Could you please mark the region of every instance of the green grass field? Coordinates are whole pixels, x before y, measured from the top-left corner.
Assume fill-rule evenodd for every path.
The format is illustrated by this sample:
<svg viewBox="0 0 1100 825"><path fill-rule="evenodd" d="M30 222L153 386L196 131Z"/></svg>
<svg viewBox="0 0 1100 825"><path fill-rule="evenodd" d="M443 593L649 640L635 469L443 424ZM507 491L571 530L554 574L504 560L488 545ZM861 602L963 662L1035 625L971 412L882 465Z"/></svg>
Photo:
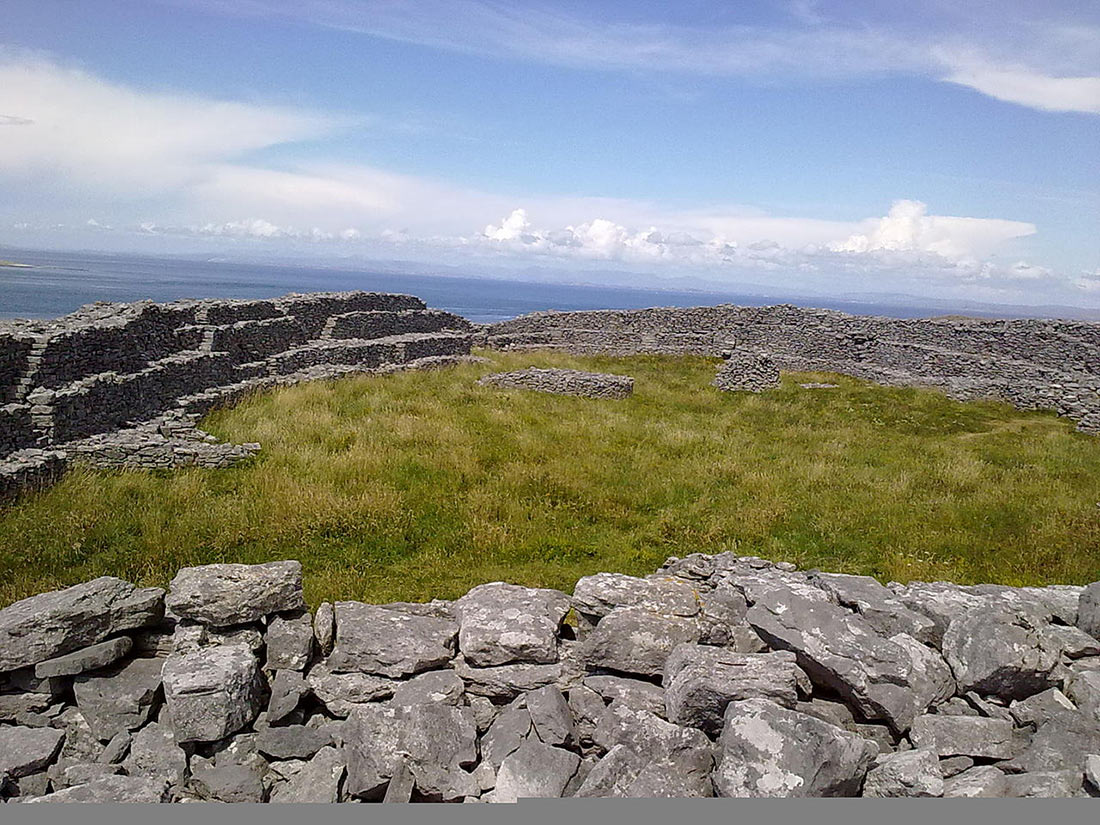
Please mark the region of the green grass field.
<svg viewBox="0 0 1100 825"><path fill-rule="evenodd" d="M70 472L59 484L0 511L0 603L104 574L162 586L180 566L226 561L302 560L310 604L337 598L382 601L456 597L476 583L498 579L570 590L577 577L603 570L646 574L670 555L727 550L892 580L930 579L1017 584L1083 583L1100 578L1100 439L1075 433L1071 422L994 403L957 404L932 391L884 388L839 376L785 374L782 387L760 395L720 393L709 386L716 361L697 357L576 358L557 353L490 354L493 362L440 371L317 382L265 394L208 417L206 428L225 439L262 442L262 455L233 469L151 472ZM531 365L584 368L635 375L635 397L625 401L598 401L476 386L480 374ZM800 381L839 382L839 390L806 390Z"/></svg>

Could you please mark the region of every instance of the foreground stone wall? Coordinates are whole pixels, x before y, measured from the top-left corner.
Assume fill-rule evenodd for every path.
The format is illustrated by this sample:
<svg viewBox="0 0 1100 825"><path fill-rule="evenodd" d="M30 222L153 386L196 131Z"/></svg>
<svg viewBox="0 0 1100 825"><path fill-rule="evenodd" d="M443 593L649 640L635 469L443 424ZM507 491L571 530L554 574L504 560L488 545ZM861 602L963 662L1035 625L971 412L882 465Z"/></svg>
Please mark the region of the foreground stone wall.
<svg viewBox="0 0 1100 825"><path fill-rule="evenodd" d="M642 310L538 313L486 326L484 333L488 345L504 349L553 347L579 353L690 353L714 355L733 347L765 351L781 370L840 372L890 385L919 385L936 387L957 399L998 398L1024 409L1050 409L1077 422L1081 430L1100 434L1100 324L1050 320L906 319L849 315L839 312L790 306L746 307L724 305L712 307L658 308Z"/></svg>
<svg viewBox="0 0 1100 825"><path fill-rule="evenodd" d="M883 585L870 578L817 572L726 553L673 558L646 579L607 573L582 578L570 594L497 582L476 587L455 602L375 605L346 601L306 610L298 562L212 565L181 570L166 592L107 577L27 599L0 610L0 787L8 801L196 801L252 802L425 801L510 802L525 797L994 796L1098 796L1100 784L1100 586L1028 588L921 583Z"/></svg>
<svg viewBox="0 0 1100 825"><path fill-rule="evenodd" d="M163 467L184 464L221 466L253 453L258 445L217 445L193 426L193 417L258 389L308 379L435 363L469 355L471 324L459 316L426 308L421 300L407 295L349 292L290 295L271 300L198 300L167 303L93 304L60 319L43 322L18 321L0 324L0 497L56 475L58 460L76 459L101 466Z"/></svg>

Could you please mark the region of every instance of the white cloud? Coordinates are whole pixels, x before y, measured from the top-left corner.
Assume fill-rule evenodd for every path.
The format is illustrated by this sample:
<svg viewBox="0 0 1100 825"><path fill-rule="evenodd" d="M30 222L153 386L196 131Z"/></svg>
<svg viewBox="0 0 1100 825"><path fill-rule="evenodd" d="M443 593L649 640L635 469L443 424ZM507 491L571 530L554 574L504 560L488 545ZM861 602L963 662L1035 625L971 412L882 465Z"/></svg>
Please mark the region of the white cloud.
<svg viewBox="0 0 1100 825"><path fill-rule="evenodd" d="M927 215L927 206L919 201L899 200L894 203L886 216L877 220L871 232L852 235L843 241L829 244L828 248L835 252L863 253L878 251L929 252L951 259L987 255L1005 241L1034 234L1037 230L1034 224L1009 220Z"/></svg>
<svg viewBox="0 0 1100 825"><path fill-rule="evenodd" d="M1036 109L1055 112L1074 112L1100 114L1100 76L1053 76L1022 65L997 65L973 53L955 54L940 52L944 61L950 68L945 80L955 84L965 86L997 99Z"/></svg>
<svg viewBox="0 0 1100 825"><path fill-rule="evenodd" d="M1080 276L1073 281L1073 286L1080 290L1088 292L1100 292L1100 267L1094 270L1082 272Z"/></svg>
<svg viewBox="0 0 1100 825"><path fill-rule="evenodd" d="M68 185L91 186L98 190L148 195L153 190L165 191L203 179L211 166L265 147L316 136L332 129L335 121L323 116L276 107L251 105L189 96L137 91L26 53L0 52L0 109L9 123L20 122L19 128L6 128L0 144L0 175L11 179L45 175L63 176Z"/></svg>
<svg viewBox="0 0 1100 825"><path fill-rule="evenodd" d="M834 4L785 3L789 17L767 25L733 25L722 20L697 26L632 22L628 16L571 13L549 4L522 7L480 0L420 0L414 3L396 3L391 0L329 0L303 3L299 0L254 0L229 5L215 0L173 0L220 13L254 15L303 21L317 26L465 53L525 60L573 68L759 78L771 82L779 78L832 78L907 74L964 85L995 98L1043 110L1098 113L1098 28L1077 21L1087 19L1081 10L1074 14L1035 3L1015 8L983 4L944 4L928 0L911 0L903 6L873 2ZM1017 66L1011 58L1026 53L1031 65Z"/></svg>

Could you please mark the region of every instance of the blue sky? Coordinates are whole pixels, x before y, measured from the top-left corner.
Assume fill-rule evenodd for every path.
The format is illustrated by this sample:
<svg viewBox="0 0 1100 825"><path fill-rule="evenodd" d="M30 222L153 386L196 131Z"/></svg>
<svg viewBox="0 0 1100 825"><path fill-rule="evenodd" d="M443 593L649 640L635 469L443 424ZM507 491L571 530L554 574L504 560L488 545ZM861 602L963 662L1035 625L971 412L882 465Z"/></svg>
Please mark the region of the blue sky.
<svg viewBox="0 0 1100 825"><path fill-rule="evenodd" d="M687 278L711 285L755 284L795 292L891 292L996 301L1100 306L1100 8L1062 2L728 2L538 3L318 0L7 1L0 41L0 243L18 246L273 256L434 261L467 268L575 270L586 278L649 285Z"/></svg>

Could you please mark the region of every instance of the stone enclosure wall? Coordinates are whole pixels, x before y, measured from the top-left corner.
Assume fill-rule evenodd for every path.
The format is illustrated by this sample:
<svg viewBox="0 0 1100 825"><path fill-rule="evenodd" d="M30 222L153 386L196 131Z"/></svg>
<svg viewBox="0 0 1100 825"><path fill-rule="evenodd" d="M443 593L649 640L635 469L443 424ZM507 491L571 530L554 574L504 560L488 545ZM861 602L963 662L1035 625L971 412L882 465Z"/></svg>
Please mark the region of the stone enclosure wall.
<svg viewBox="0 0 1100 825"><path fill-rule="evenodd" d="M429 309L415 296L351 292L290 295L270 300L195 300L170 303L94 304L52 322L0 322L0 496L53 476L72 458L105 466L163 467L181 464L224 465L254 452L256 445L220 445L192 425L196 416L257 389L310 378L334 377L348 373L425 365L469 354L472 325L458 315Z"/></svg>
<svg viewBox="0 0 1100 825"><path fill-rule="evenodd" d="M107 577L27 599L0 610L0 794L9 801L438 802L511 802L527 797L994 796L1100 796L1100 586L1028 588L921 583L883 585L867 577L823 573L727 553L669 559L660 571L643 579L605 572L578 580L572 594L500 583L481 584L456 601L375 605L346 601L306 610L299 563L219 564L180 570L166 592Z"/></svg>
<svg viewBox="0 0 1100 825"><path fill-rule="evenodd" d="M479 384L510 388L526 389L554 394L579 396L594 398L620 399L629 397L633 392L634 379L628 376L563 369L541 369L532 367L528 369L505 373L492 374L479 379Z"/></svg>
<svg viewBox="0 0 1100 825"><path fill-rule="evenodd" d="M1047 320L905 319L850 315L833 311L788 306L746 307L723 305L711 307L537 313L489 325L483 330L487 344L501 349L556 347L578 353L693 353L711 355L733 348L764 351L781 370L838 372L891 385L918 385L936 387L957 399L998 398L1024 409L1050 409L1077 422L1080 430L1100 434L1100 323Z"/></svg>

